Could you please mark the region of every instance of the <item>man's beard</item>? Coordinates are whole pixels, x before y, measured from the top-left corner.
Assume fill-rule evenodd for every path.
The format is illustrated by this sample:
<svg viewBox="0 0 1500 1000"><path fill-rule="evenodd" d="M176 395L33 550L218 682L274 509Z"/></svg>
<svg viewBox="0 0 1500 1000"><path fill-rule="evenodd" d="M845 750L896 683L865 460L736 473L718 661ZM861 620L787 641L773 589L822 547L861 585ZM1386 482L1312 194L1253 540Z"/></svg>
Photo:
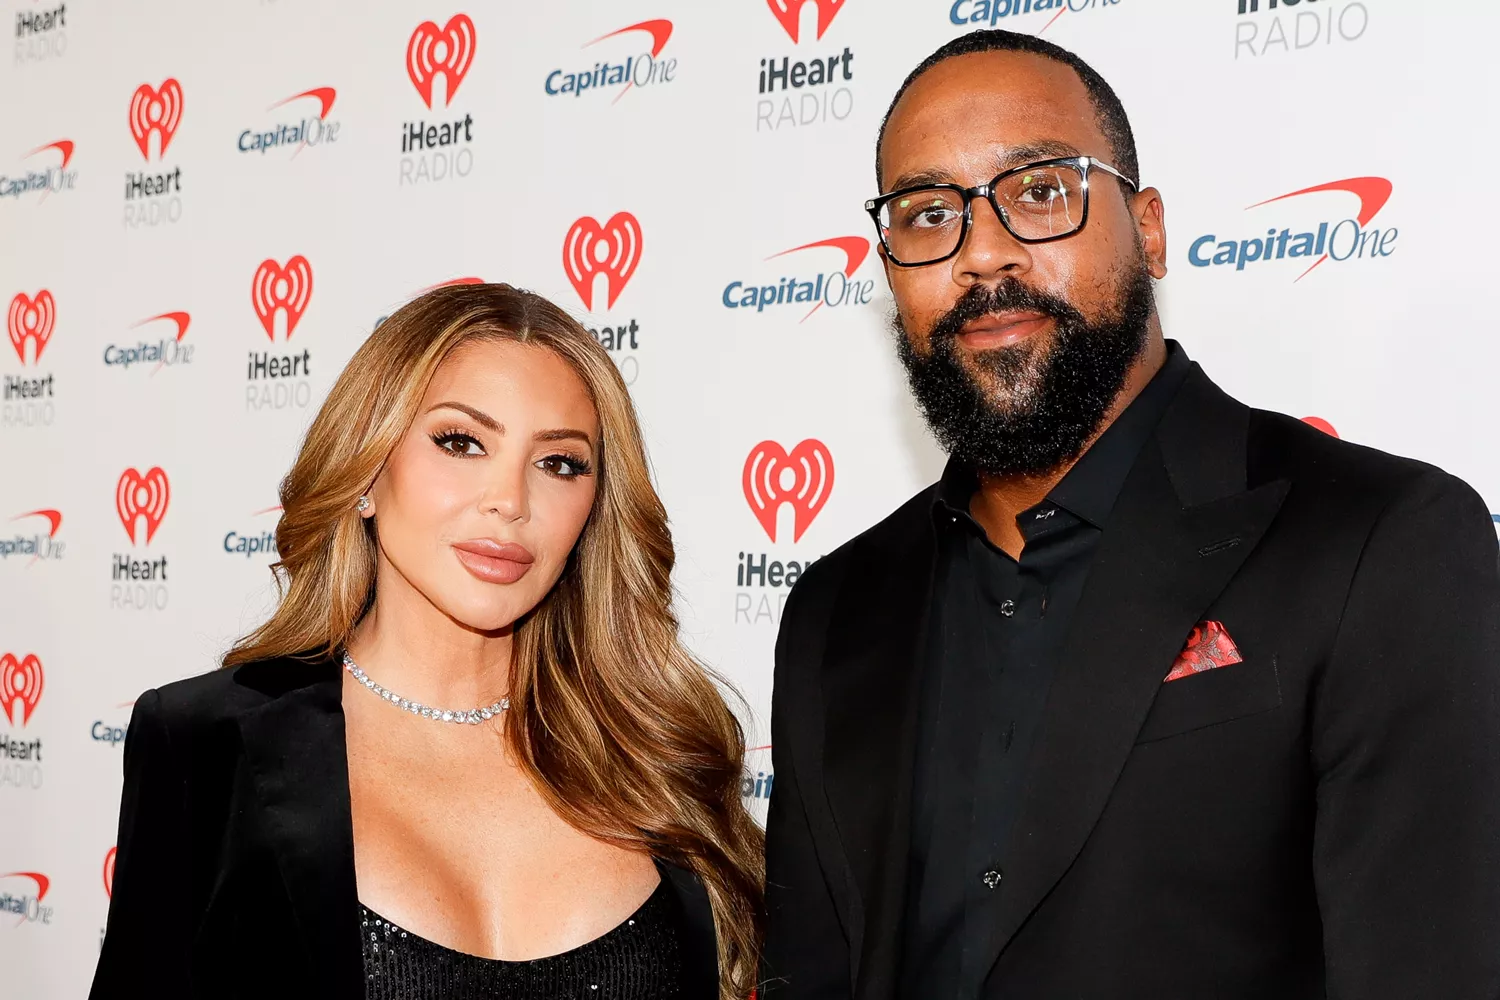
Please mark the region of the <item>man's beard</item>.
<svg viewBox="0 0 1500 1000"><path fill-rule="evenodd" d="M933 326L928 357L917 356L897 312L892 319L898 350L914 395L935 438L950 455L982 474L997 476L1034 476L1052 472L1079 456L1098 431L1122 389L1130 369L1144 351L1154 302L1150 275L1142 260L1131 269L1113 316L1091 324L1068 301L1031 289L1012 276L995 286L975 285ZM964 324L988 314L1015 310L1037 312L1054 320L1054 332L1049 341L1035 335L1017 344L970 354L976 374L966 367L955 340Z"/></svg>

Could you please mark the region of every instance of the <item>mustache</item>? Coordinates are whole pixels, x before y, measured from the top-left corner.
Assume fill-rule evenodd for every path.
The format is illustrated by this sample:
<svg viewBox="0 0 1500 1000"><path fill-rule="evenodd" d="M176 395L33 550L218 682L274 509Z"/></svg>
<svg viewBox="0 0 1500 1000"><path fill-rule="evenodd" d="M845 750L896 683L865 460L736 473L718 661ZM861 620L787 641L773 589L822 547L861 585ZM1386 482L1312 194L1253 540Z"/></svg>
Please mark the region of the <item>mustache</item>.
<svg viewBox="0 0 1500 1000"><path fill-rule="evenodd" d="M1084 316L1065 299L1031 288L1014 277L1009 277L994 285L975 284L945 313L934 324L928 339L933 348L946 347L969 322L991 314L1014 311L1031 311L1050 317L1060 325L1087 325Z"/></svg>

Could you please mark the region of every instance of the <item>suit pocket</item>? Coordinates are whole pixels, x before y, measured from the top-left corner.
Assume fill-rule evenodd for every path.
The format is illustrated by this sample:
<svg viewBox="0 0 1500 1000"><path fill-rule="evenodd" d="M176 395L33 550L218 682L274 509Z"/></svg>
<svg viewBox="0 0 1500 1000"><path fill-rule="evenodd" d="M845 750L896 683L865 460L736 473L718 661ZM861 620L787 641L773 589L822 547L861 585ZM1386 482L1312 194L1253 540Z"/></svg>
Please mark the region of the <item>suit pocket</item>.
<svg viewBox="0 0 1500 1000"><path fill-rule="evenodd" d="M1281 705L1281 695L1275 655L1267 661L1257 662L1250 660L1228 665L1162 684L1137 738L1136 744L1149 742L1272 710Z"/></svg>

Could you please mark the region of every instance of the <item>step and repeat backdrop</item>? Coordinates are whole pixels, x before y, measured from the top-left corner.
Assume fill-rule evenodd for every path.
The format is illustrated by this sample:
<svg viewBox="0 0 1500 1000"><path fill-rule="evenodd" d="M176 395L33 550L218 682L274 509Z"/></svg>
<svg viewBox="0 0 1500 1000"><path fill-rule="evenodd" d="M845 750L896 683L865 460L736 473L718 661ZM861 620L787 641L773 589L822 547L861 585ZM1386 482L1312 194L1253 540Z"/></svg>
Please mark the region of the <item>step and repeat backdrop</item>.
<svg viewBox="0 0 1500 1000"><path fill-rule="evenodd" d="M766 745L773 641L785 598L803 569L936 477L942 462L908 400L888 332L890 301L862 201L874 193L874 131L898 83L925 54L959 33L991 25L1040 35L1082 53L1114 84L1135 122L1144 179L1166 198L1171 272L1159 289L1167 329L1222 384L1245 401L1315 420L1331 434L1434 462L1467 479L1500 510L1493 264L1497 179L1491 38L1500 21L1491 4L1345 0L566 0L545 3L292 0L0 0L0 22L12 30L0 66L0 290L8 335L0 350L0 962L8 997L83 997L90 979L110 895L123 740L133 701L144 689L205 670L269 610L278 483L326 389L368 332L407 298L442 282L506 280L553 297L595 332L633 389L678 545L679 610L689 643L741 691L751 746L742 790L760 815L775 782Z"/></svg>

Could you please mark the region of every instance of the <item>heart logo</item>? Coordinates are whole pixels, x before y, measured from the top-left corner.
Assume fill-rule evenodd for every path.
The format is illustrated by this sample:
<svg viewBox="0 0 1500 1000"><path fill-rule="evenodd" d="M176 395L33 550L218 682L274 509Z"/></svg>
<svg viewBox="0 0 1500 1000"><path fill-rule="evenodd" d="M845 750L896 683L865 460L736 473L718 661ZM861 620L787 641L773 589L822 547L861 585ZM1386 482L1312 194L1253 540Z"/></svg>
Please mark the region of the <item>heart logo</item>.
<svg viewBox="0 0 1500 1000"><path fill-rule="evenodd" d="M159 467L153 467L144 476L133 468L127 468L118 480L116 494L117 512L133 545L137 543L135 526L138 517L144 517L146 522L146 544L150 543L166 512L170 497L170 490L167 474Z"/></svg>
<svg viewBox="0 0 1500 1000"><path fill-rule="evenodd" d="M423 22L415 29L409 40L406 61L408 75L427 107L432 108L433 79L440 72L446 79L445 106L450 103L472 63L476 42L476 34L472 20L464 13L454 15L442 29L430 21Z"/></svg>
<svg viewBox="0 0 1500 1000"><path fill-rule="evenodd" d="M20 292L11 301L7 316L7 328L10 340L22 364L26 364L25 347L27 340L34 341L33 362L38 362L52 334L55 322L55 301L50 291L43 289L33 299Z"/></svg>
<svg viewBox="0 0 1500 1000"><path fill-rule="evenodd" d="M1332 437L1338 438L1339 434L1335 428L1330 422L1323 418L1315 416L1309 416L1302 418L1303 422L1319 430Z"/></svg>
<svg viewBox="0 0 1500 1000"><path fill-rule="evenodd" d="M255 272L252 282L252 305L269 339L274 342L275 312L279 309L286 309L286 337L290 338L306 307L312 291L312 272L309 262L301 254L290 258L284 267L271 259L263 260Z"/></svg>
<svg viewBox="0 0 1500 1000"><path fill-rule="evenodd" d="M782 504L791 504L794 510L794 542L798 541L827 502L834 482L834 468L831 452L820 440L808 439L801 442L788 454L778 442L766 440L756 445L747 458L743 468L742 487L749 506L772 542L776 542L777 515Z"/></svg>
<svg viewBox="0 0 1500 1000"><path fill-rule="evenodd" d="M570 281L588 310L593 311L593 287L595 275L602 272L607 275L607 308L612 308L639 263L642 247L642 232L638 220L630 212L618 212L601 227L595 219L585 216L574 222L566 235L563 247L563 265Z"/></svg>
<svg viewBox="0 0 1500 1000"><path fill-rule="evenodd" d="M817 38L821 39L836 15L842 8L846 0L767 0L767 5L794 43L799 42L800 18L801 10L804 3L813 2L817 9Z"/></svg>
<svg viewBox="0 0 1500 1000"><path fill-rule="evenodd" d="M19 701L21 708L20 723L23 727L27 724L42 694L44 677L42 665L36 654L28 654L20 659L11 653L0 654L0 703L10 724L16 725L16 705Z"/></svg>
<svg viewBox="0 0 1500 1000"><path fill-rule="evenodd" d="M159 135L159 158L164 156L181 120L183 105L182 89L176 78L168 78L156 89L144 83L137 88L132 97L129 110L129 128L145 160L150 161L149 140L153 132Z"/></svg>
<svg viewBox="0 0 1500 1000"><path fill-rule="evenodd" d="M107 896L111 898L115 871L115 864L117 852L117 847L111 847L105 855L102 874L104 886Z"/></svg>

